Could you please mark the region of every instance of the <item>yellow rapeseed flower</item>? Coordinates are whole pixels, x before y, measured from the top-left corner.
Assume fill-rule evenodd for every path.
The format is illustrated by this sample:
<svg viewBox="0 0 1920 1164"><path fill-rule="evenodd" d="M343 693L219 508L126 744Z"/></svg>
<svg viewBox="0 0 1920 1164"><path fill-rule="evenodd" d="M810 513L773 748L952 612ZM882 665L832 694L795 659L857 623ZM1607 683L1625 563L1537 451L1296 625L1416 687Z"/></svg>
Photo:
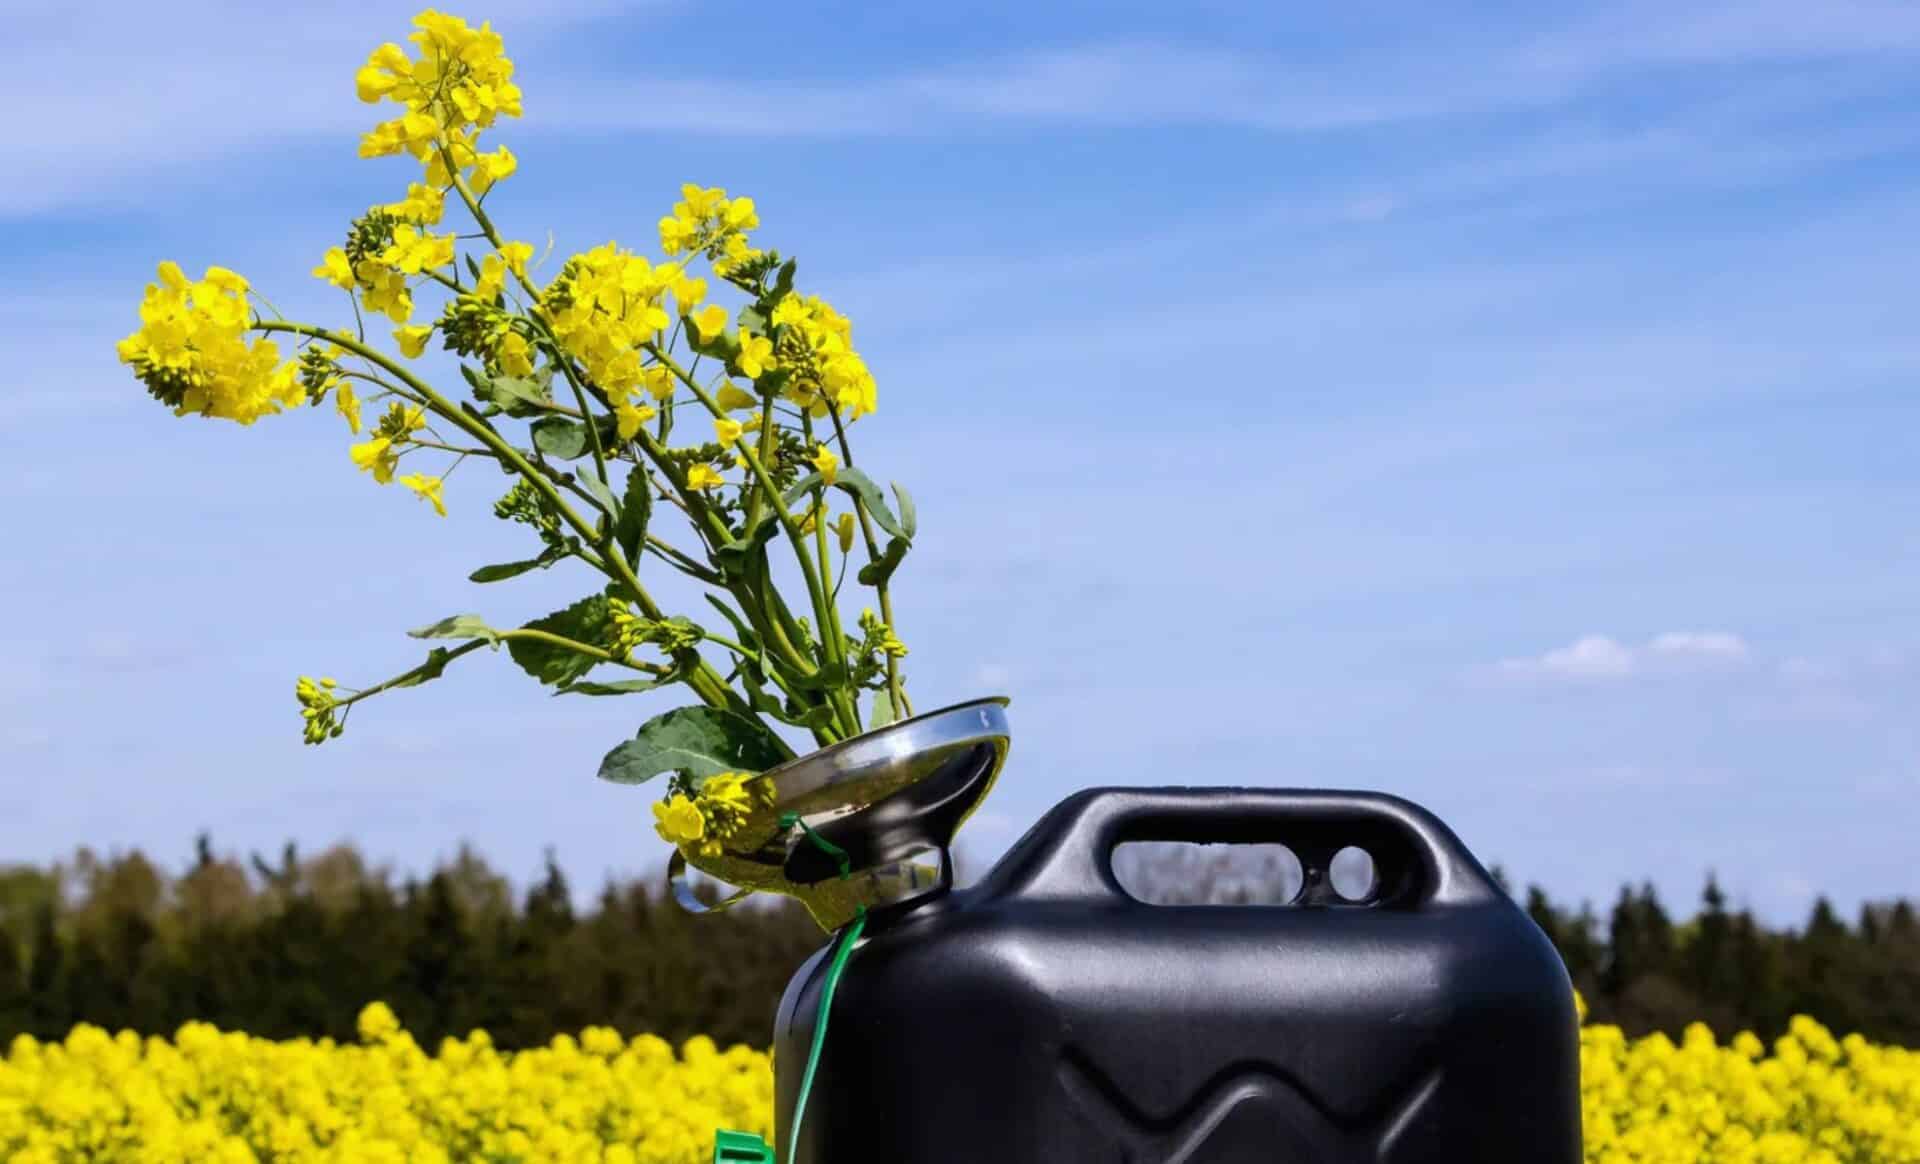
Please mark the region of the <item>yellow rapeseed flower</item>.
<svg viewBox="0 0 1920 1164"><path fill-rule="evenodd" d="M706 832L705 818L693 800L682 794L677 794L666 801L652 805L656 820L656 832L667 842L676 846L697 842L703 838Z"/></svg>
<svg viewBox="0 0 1920 1164"><path fill-rule="evenodd" d="M716 395L716 401L723 410L734 411L743 408L752 408L758 405L758 398L729 382L721 387Z"/></svg>
<svg viewBox="0 0 1920 1164"><path fill-rule="evenodd" d="M711 340L724 332L728 319L727 311L718 304L711 304L699 310L691 317L703 340Z"/></svg>
<svg viewBox="0 0 1920 1164"><path fill-rule="evenodd" d="M443 478L418 474L410 474L397 479L400 483L410 489L419 497L430 502L439 516L445 516L446 512L442 492Z"/></svg>
<svg viewBox="0 0 1920 1164"><path fill-rule="evenodd" d="M176 264L164 261L158 267L159 283L148 286L140 308L141 327L116 346L120 361L130 365L152 394L180 415L195 414L247 423L306 400L295 361L281 362L277 345L270 338L246 338L254 320L245 279L220 266L207 268L201 280L190 283Z"/></svg>
<svg viewBox="0 0 1920 1164"><path fill-rule="evenodd" d="M770 1055L696 1036L676 1047L653 1035L628 1036L596 1026L517 1052L501 1052L483 1030L443 1041L433 1053L421 1047L389 1006L375 1001L359 1013L356 1041L268 1040L191 1021L166 1039L78 1024L60 1041L21 1036L0 1051L0 1157L12 1164L47 1164L72 1159L239 1162L273 1159L310 1164L392 1164L496 1159L601 1161L607 1164L709 1164L716 1127L770 1135L775 1093ZM1723 1045L1697 1023L1677 1042L1663 1034L1629 1040L1617 1026L1584 1026L1580 1033L1581 1101L1587 1164L1914 1164L1920 1161L1920 1052L1832 1034L1804 1016L1769 1048L1748 1032ZM743 772L709 778L697 800L680 793L655 807L658 832L671 844L696 848L715 842L709 811L740 821L760 788ZM301 678L299 696L319 722L333 698L329 681Z"/></svg>
<svg viewBox="0 0 1920 1164"><path fill-rule="evenodd" d="M531 244L521 241L509 241L502 244L498 252L505 260L509 268L522 278L527 277L527 265L533 256L533 248Z"/></svg>
<svg viewBox="0 0 1920 1164"><path fill-rule="evenodd" d="M493 354L501 369L510 375L523 377L531 375L534 370L528 342L517 332L509 331L500 338L494 349Z"/></svg>
<svg viewBox="0 0 1920 1164"><path fill-rule="evenodd" d="M357 436L362 430L362 419L360 405L355 392L350 382L343 379L335 387L335 400L337 412L347 421L352 432Z"/></svg>
<svg viewBox="0 0 1920 1164"><path fill-rule="evenodd" d="M356 285L353 268L343 248L334 246L326 252L320 265L311 270L314 277L323 279L342 289L352 290Z"/></svg>
<svg viewBox="0 0 1920 1164"><path fill-rule="evenodd" d="M821 443L810 460L821 476L823 482L829 486L837 482L837 473L840 459L825 445Z"/></svg>
<svg viewBox="0 0 1920 1164"><path fill-rule="evenodd" d="M743 330L740 334L740 349L735 362L741 374L751 379L756 379L775 366L772 341L764 337L755 335Z"/></svg>
<svg viewBox="0 0 1920 1164"><path fill-rule="evenodd" d="M410 359L419 358L423 353L427 343L435 330L431 325L404 326L394 330L393 335L404 356Z"/></svg>
<svg viewBox="0 0 1920 1164"><path fill-rule="evenodd" d="M618 435L622 441L632 441L644 425L653 420L658 413L651 405L639 404L626 400L617 400L614 406Z"/></svg>
<svg viewBox="0 0 1920 1164"><path fill-rule="evenodd" d="M398 453L391 438L380 436L350 447L351 460L360 470L370 472L378 483L385 484L391 482L398 463Z"/></svg>

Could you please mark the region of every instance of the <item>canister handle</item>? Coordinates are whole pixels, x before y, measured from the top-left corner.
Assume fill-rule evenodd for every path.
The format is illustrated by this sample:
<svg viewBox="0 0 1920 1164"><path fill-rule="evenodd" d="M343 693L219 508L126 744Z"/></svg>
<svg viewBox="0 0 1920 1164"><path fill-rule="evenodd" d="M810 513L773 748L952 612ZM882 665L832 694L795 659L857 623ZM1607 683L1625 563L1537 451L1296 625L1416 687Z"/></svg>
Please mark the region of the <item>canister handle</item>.
<svg viewBox="0 0 1920 1164"><path fill-rule="evenodd" d="M1282 789L1276 788L1096 788L1073 795L1050 811L1008 852L982 886L991 893L1032 898L1080 899L1114 897L1131 900L1112 872L1111 853L1117 845L1134 840L1287 845L1299 856L1308 877L1308 901L1337 849L1353 844L1369 851L1380 879L1374 901L1385 907L1474 905L1499 900L1503 896L1486 871L1448 827L1426 810L1404 799L1377 792Z"/></svg>

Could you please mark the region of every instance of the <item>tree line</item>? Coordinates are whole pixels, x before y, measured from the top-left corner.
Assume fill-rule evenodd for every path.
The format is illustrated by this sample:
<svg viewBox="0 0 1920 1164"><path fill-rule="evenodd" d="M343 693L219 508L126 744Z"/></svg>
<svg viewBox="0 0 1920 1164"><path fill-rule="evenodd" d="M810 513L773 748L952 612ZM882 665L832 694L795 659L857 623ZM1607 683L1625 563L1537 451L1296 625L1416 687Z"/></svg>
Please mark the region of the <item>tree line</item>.
<svg viewBox="0 0 1920 1164"><path fill-rule="evenodd" d="M0 1047L19 1033L58 1039L77 1022L164 1035L191 1019L263 1036L352 1038L358 1009L375 998L387 1001L425 1046L482 1027L505 1047L526 1047L593 1024L678 1039L706 1033L721 1042L765 1043L787 976L825 939L802 910L785 903L743 906L719 915L691 918L665 895L657 879L609 882L583 910L553 857L523 893L469 849L421 878L396 878L344 845L304 858L290 845L274 859L221 856L203 836L188 867L172 875L136 851L104 858L83 850L68 862L0 867ZM1595 1018L1640 1034L1704 1021L1724 1038L1744 1028L1771 1038L1798 1012L1880 1041L1920 1047L1920 922L1908 901L1868 905L1850 922L1821 899L1801 928L1769 930L1745 910L1733 910L1711 876L1693 916L1676 920L1649 885L1624 888L1607 916L1557 904L1535 886L1518 897L1560 951ZM1244 874L1190 861L1159 871L1193 900L1251 899Z"/></svg>

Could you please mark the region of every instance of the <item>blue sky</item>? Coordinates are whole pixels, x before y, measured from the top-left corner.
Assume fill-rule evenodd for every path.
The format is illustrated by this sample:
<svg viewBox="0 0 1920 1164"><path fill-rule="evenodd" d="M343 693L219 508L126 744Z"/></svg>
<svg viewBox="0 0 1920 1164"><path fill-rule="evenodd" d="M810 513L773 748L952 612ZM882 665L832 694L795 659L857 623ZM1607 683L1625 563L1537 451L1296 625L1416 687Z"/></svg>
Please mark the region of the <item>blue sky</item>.
<svg viewBox="0 0 1920 1164"><path fill-rule="evenodd" d="M1011 694L1014 759L968 843L990 857L1059 796L1093 783L1239 783L1387 788L1439 811L1485 859L1576 901L1648 876L1686 909L1712 866L1736 897L1776 920L1799 919L1811 900L1920 894L1910 854L1920 792L1920 564L1915 229L1920 223L1920 7L1893 3L1166 5L768 5L507 1L459 13L496 22L519 64L528 117L499 131L523 168L489 203L512 234L582 250L611 238L642 247L683 179L754 195L767 244L800 257L802 283L847 310L882 391L860 453L920 498L922 538L896 583L918 704ZM198 1L160 7L80 2L9 15L0 96L18 111L0 203L0 337L14 380L0 423L1 584L12 601L0 637L0 856L46 860L85 842L183 861L199 828L235 850L353 838L372 854L418 870L466 839L521 879L551 843L583 887L660 863L644 793L595 782L597 757L667 701L548 700L502 659L370 706L327 748L300 747L292 676L385 677L420 654L402 630L460 610L524 620L579 596L584 575L473 587L464 574L524 548L488 513L493 483L455 477L448 520L352 471L330 411L236 426L170 419L112 359L156 259L238 268L290 315L335 320L340 306L306 273L355 212L403 193L408 164L355 158L356 136L381 115L353 99L351 74L374 43L403 38L411 5L316 3L269 27L244 5Z"/></svg>

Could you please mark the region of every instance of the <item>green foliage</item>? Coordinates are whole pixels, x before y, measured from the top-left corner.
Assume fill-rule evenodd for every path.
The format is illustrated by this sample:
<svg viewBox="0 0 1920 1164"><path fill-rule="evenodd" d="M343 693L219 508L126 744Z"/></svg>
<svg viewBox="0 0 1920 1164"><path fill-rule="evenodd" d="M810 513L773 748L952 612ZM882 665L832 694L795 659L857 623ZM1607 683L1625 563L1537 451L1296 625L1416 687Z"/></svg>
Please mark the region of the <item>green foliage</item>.
<svg viewBox="0 0 1920 1164"><path fill-rule="evenodd" d="M539 639L514 638L508 642L509 654L525 671L544 685L557 686L572 683L605 660L563 645ZM605 595L593 595L576 602L564 609L527 623L522 630L541 631L584 645L601 646L610 640L609 601Z"/></svg>
<svg viewBox="0 0 1920 1164"><path fill-rule="evenodd" d="M444 618L431 625L406 632L413 638L436 638L483 639L491 643L499 642L499 633L488 625L482 616L469 614L459 614Z"/></svg>
<svg viewBox="0 0 1920 1164"><path fill-rule="evenodd" d="M404 688L413 687L441 677L452 656L448 648L433 648L423 662L414 669L388 681L387 686L391 688Z"/></svg>
<svg viewBox="0 0 1920 1164"><path fill-rule="evenodd" d="M636 468L629 472L625 492L619 507L619 518L614 527L614 540L629 563L638 563L650 522L652 498L646 471Z"/></svg>
<svg viewBox="0 0 1920 1164"><path fill-rule="evenodd" d="M289 848L270 864L218 856L205 840L185 870L170 875L135 852L104 861L86 857L63 868L0 867L0 1046L20 1033L57 1039L79 1021L164 1036L193 1018L271 1038L354 1037L354 1016L369 999L386 999L425 1047L480 1026L507 1048L529 1047L595 1023L676 1040L699 1034L760 1045L787 978L820 943L818 928L796 906L752 904L712 917L688 918L660 891L660 877L607 884L584 911L551 857L520 895L471 850L419 878L397 882L349 847L304 856ZM1723 1039L1743 1028L1772 1039L1796 1010L1878 1042L1920 1047L1920 921L1911 902L1872 904L1850 925L1821 902L1798 930L1770 931L1748 914L1706 901L1691 922L1672 926L1673 958L1662 970L1630 966L1616 990L1599 981L1603 970L1625 955L1598 932L1609 928L1589 910L1564 911L1536 888L1525 894L1528 910L1555 941L1599 1022L1623 1023L1634 1036L1661 1029L1676 1037L1702 1015ZM1644 935L1627 932L1650 919L1644 886L1629 891L1621 936L1645 949ZM1192 888L1208 896L1204 873Z"/></svg>
<svg viewBox="0 0 1920 1164"><path fill-rule="evenodd" d="M910 542L917 532L917 510L911 495L904 486L894 481L891 485L899 508L899 521L903 537Z"/></svg>
<svg viewBox="0 0 1920 1164"><path fill-rule="evenodd" d="M910 546L904 537L890 538L880 558L860 568L856 579L862 584L876 587L886 583L900 564Z"/></svg>
<svg viewBox="0 0 1920 1164"><path fill-rule="evenodd" d="M727 710L696 705L667 712L644 723L633 740L624 742L608 753L597 772L601 779L628 784L643 783L665 773L680 773L696 786L707 777L730 771L761 772L791 757L791 751L763 725Z"/></svg>
<svg viewBox="0 0 1920 1164"><path fill-rule="evenodd" d="M679 1040L705 1033L722 1042L766 1043L768 1016L788 976L820 941L817 927L797 906L760 904L705 918L689 918L661 890L663 877L607 884L584 911L575 907L572 888L551 858L520 894L470 850L418 879L397 882L348 847L258 869L209 853L175 877L160 873L153 893L129 893L124 873L143 861L137 853L116 859L79 883L79 891L16 914L0 910L0 1048L22 1033L60 1039L79 1021L166 1037L192 1019L271 1038L325 1037L352 1042L358 1010L372 999L386 999L425 1047L482 1027L504 1048L528 1048L594 1023Z"/></svg>
<svg viewBox="0 0 1920 1164"><path fill-rule="evenodd" d="M743 532L735 544L716 549L711 556L715 565L719 567L723 575L729 579L744 580L754 576L753 564L756 557L779 532L779 522L770 516Z"/></svg>
<svg viewBox="0 0 1920 1164"><path fill-rule="evenodd" d="M535 569L545 569L558 560L558 555L544 554L540 557L521 561L484 566L477 569L469 575L469 580L476 583L488 583L510 579Z"/></svg>
<svg viewBox="0 0 1920 1164"><path fill-rule="evenodd" d="M531 423L530 430L534 447L547 456L565 460L575 460L587 455L592 447L589 431L586 424L561 417L547 417Z"/></svg>
<svg viewBox="0 0 1920 1164"><path fill-rule="evenodd" d="M912 527L895 516L888 506L880 487L862 472L850 466L842 466L837 469L834 486L856 496L879 526L888 533L911 543ZM821 475L817 472L804 476L787 491L786 499L789 506L796 504L815 487L822 483ZM896 489L902 497L907 497L896 484Z"/></svg>

